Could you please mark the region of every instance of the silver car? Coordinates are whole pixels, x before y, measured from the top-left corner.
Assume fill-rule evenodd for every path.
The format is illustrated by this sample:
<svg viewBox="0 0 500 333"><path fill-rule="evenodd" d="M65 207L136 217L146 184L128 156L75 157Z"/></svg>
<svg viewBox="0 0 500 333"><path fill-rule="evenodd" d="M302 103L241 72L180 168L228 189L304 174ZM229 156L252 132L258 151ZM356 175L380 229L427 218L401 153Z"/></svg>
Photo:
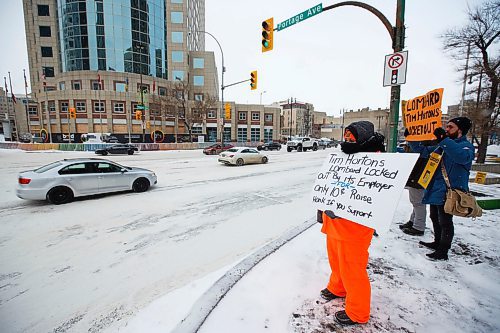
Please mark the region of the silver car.
<svg viewBox="0 0 500 333"><path fill-rule="evenodd" d="M264 164L268 162L268 157L257 150L253 148L245 147L233 147L219 154L218 162L223 163L227 165L233 164L234 165L241 166L245 164L261 163Z"/></svg>
<svg viewBox="0 0 500 333"><path fill-rule="evenodd" d="M18 184L16 193L19 198L31 200L46 200L54 204L63 204L71 201L75 197L130 190L137 192L147 191L149 187L157 183L157 177L154 172L146 169L127 167L105 159L86 158L84 159L66 159L52 163L31 171L21 172L18 177Z"/></svg>

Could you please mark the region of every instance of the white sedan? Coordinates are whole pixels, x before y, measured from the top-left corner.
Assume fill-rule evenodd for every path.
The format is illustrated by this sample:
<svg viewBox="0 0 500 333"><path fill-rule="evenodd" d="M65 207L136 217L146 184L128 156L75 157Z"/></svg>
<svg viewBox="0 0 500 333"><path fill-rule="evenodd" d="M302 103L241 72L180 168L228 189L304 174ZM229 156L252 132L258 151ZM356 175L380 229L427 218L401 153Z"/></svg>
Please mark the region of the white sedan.
<svg viewBox="0 0 500 333"><path fill-rule="evenodd" d="M21 172L18 177L18 185L16 192L18 198L32 200L46 200L54 204L63 204L71 201L74 197L121 191L132 190L136 192L144 192L151 186L157 183L157 177L154 172L146 169L127 167L105 159L87 158L83 159L66 159L49 164L34 170Z"/></svg>
<svg viewBox="0 0 500 333"><path fill-rule="evenodd" d="M264 164L268 162L268 157L257 150L253 148L243 147L235 147L227 150L219 154L218 161L227 165L234 165L241 166L245 164L249 164L260 163Z"/></svg>

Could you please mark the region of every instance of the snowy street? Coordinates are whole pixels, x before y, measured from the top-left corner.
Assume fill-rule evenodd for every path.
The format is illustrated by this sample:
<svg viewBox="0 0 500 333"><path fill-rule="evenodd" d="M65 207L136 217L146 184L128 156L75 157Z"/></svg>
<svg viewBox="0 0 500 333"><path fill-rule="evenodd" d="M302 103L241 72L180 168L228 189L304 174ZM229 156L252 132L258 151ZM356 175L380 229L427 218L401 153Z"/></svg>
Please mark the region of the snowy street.
<svg viewBox="0 0 500 333"><path fill-rule="evenodd" d="M256 249L315 214L308 207L307 201L314 179L314 173L330 150L304 153L268 152L270 163L237 167L230 167L219 164L216 156L204 156L201 151L142 152L132 156L108 156L109 159L128 166L144 167L155 171L158 177L158 184L145 193L121 193L80 199L68 204L57 206L42 202L33 202L17 199L15 192L18 172L35 168L60 159L79 157L98 157L90 152L31 152L0 150L0 179L3 189L0 195L0 320L3 332L45 332L82 331L97 332L114 322L130 316L157 298L221 268L233 264ZM286 213L287 218L279 218Z"/></svg>

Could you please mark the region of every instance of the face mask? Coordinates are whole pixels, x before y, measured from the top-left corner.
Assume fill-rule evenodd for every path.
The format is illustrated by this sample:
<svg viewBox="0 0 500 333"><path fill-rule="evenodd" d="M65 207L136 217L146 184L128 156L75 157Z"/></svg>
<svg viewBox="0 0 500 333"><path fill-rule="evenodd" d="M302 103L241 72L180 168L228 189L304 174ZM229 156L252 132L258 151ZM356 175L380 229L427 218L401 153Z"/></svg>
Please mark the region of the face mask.
<svg viewBox="0 0 500 333"><path fill-rule="evenodd" d="M341 151L347 154L351 154L355 153L360 152L361 148L361 145L355 142L349 142L345 141L340 144L341 146Z"/></svg>

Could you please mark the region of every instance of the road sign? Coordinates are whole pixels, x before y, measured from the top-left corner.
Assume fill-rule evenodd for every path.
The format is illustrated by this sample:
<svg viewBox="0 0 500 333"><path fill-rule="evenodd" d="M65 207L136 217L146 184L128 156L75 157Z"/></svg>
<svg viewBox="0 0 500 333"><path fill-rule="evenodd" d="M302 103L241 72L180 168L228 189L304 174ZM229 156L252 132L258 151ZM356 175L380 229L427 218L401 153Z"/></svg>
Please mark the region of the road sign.
<svg viewBox="0 0 500 333"><path fill-rule="evenodd" d="M385 56L384 73L383 86L394 86L404 84L406 83L406 73L407 65L408 51L399 52Z"/></svg>
<svg viewBox="0 0 500 333"><path fill-rule="evenodd" d="M138 104L140 105L136 105L135 109L138 110L147 110L148 108L148 107Z"/></svg>
<svg viewBox="0 0 500 333"><path fill-rule="evenodd" d="M277 30L279 31L291 26L302 21L318 14L322 12L323 6L322 8L322 3L319 4L314 6L309 9L290 18L282 22L277 25Z"/></svg>

